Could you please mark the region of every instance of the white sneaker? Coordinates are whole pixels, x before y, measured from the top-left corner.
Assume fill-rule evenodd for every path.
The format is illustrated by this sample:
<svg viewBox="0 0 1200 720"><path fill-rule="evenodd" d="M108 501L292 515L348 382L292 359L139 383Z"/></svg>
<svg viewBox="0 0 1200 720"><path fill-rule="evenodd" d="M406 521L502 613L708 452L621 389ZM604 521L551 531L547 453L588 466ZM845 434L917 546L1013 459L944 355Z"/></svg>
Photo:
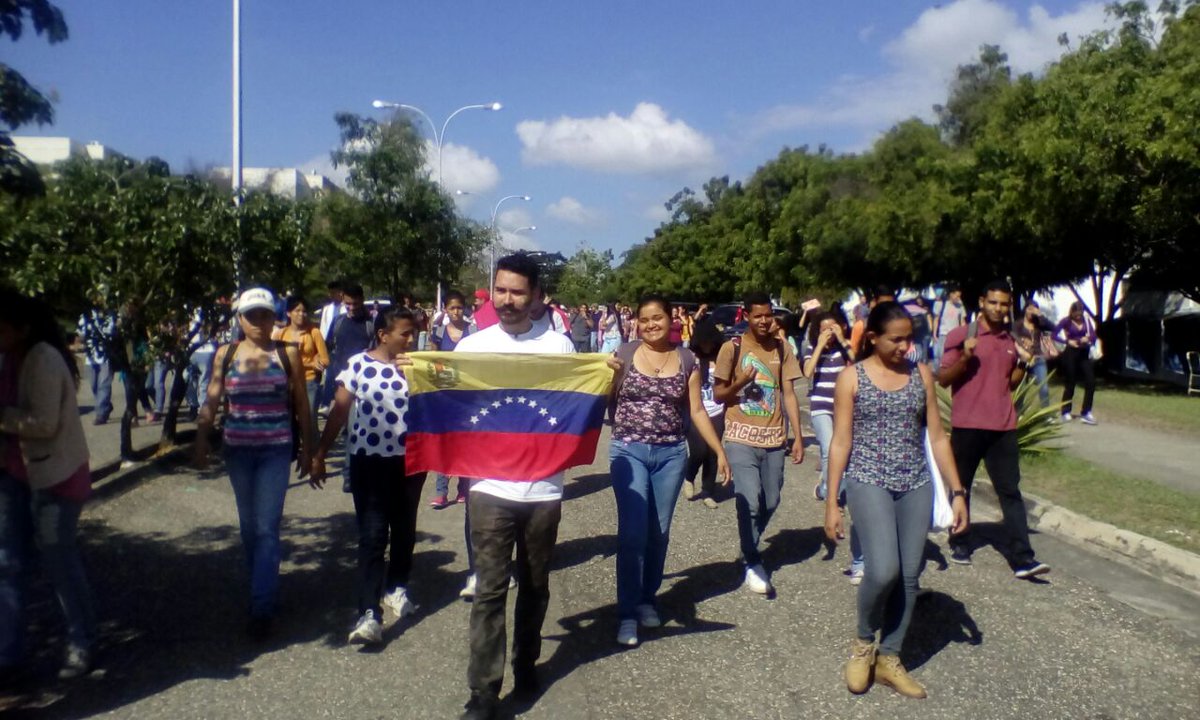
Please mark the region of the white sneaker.
<svg viewBox="0 0 1200 720"><path fill-rule="evenodd" d="M648 628L659 628L662 624L661 619L654 606L649 604L641 604L636 609L637 619L640 626Z"/></svg>
<svg viewBox="0 0 1200 720"><path fill-rule="evenodd" d="M474 597L476 589L476 578L475 574L470 574L464 586L459 594L460 598L471 599Z"/></svg>
<svg viewBox="0 0 1200 720"><path fill-rule="evenodd" d="M1087 425L1096 425L1097 422L1093 415L1089 412L1084 414L1080 416L1081 422Z"/></svg>
<svg viewBox="0 0 1200 720"><path fill-rule="evenodd" d="M399 619L416 613L417 607L407 595L405 587L398 587L384 596L381 601L383 606L391 610Z"/></svg>
<svg viewBox="0 0 1200 720"><path fill-rule="evenodd" d="M745 577L745 584L752 592L765 595L770 593L773 589L768 577L767 573L760 563L746 568Z"/></svg>
<svg viewBox="0 0 1200 720"><path fill-rule="evenodd" d="M382 628L373 611L368 610L358 620L353 630L349 634L348 641L353 644L378 644L382 642Z"/></svg>
<svg viewBox="0 0 1200 720"><path fill-rule="evenodd" d="M1067 423L1072 421L1073 417L1071 413L1067 412L1062 414L1061 419L1063 423Z"/></svg>
<svg viewBox="0 0 1200 720"><path fill-rule="evenodd" d="M626 646L634 646L638 645L637 629L638 629L638 621L633 619L621 620L616 640L618 644Z"/></svg>
<svg viewBox="0 0 1200 720"><path fill-rule="evenodd" d="M853 566L844 571L844 574L848 576L850 584L854 586L860 585L864 577L865 573L864 569L861 567L853 567Z"/></svg>

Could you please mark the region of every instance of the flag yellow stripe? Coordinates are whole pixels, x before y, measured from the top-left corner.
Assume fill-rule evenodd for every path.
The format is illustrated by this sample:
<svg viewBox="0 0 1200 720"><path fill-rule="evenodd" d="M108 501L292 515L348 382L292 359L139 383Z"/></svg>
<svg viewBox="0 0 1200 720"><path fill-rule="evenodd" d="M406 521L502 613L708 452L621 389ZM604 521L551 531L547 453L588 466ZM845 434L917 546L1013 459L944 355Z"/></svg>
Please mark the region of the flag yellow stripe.
<svg viewBox="0 0 1200 720"><path fill-rule="evenodd" d="M593 353L583 354L517 354L450 352L419 352L408 354L414 365L405 371L411 395L451 388L470 390L505 389L531 389L569 391L599 395L608 395L615 375L607 363L609 355Z"/></svg>

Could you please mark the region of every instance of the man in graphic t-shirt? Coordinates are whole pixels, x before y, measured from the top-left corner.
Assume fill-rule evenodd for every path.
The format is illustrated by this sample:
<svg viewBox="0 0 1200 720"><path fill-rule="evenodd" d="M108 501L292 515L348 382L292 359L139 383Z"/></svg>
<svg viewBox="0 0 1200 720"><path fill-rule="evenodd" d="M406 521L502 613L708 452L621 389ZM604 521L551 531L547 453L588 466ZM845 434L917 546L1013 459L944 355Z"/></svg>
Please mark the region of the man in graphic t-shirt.
<svg viewBox="0 0 1200 720"><path fill-rule="evenodd" d="M764 293L751 293L745 299L744 310L749 326L742 336L726 343L719 352L714 373L716 399L726 404L724 444L733 476L741 554L745 567L745 583L752 592L769 595L773 590L762 562L758 546L772 515L778 506L784 477L784 461L787 454L787 423L797 432L790 454L793 463L803 462L804 452L800 431L799 410L792 384L802 376L800 367L788 344L773 335L774 321L770 297Z"/></svg>
<svg viewBox="0 0 1200 720"><path fill-rule="evenodd" d="M504 673L506 634L505 610L514 545L518 549L512 574L519 579L514 615L513 652L514 693L530 698L539 689L535 666L541 647L540 633L549 602L549 569L560 521L564 476L561 472L550 477L518 480L481 479L472 481L468 503L470 540L474 553L476 584L470 620L470 652L468 682L471 696L462 719L488 719L496 716ZM464 337L455 348L456 352L547 354L573 353L575 347L564 334L553 331L549 322L534 323L530 309L541 299L538 265L524 255L510 255L498 261L492 301L500 323ZM487 450L495 456L517 451L498 447Z"/></svg>

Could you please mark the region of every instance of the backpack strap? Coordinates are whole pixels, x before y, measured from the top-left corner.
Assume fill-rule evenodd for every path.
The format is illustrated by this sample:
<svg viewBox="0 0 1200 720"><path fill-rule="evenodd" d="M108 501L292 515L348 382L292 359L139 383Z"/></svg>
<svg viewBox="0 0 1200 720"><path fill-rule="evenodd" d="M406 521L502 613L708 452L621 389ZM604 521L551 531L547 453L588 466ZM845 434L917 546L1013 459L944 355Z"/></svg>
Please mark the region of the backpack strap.
<svg viewBox="0 0 1200 720"><path fill-rule="evenodd" d="M614 381L612 391L609 398L608 413L610 421L615 422L615 415L617 400L620 394L624 381L637 349L643 344L639 339L619 345L615 353L616 357L621 363L621 369Z"/></svg>

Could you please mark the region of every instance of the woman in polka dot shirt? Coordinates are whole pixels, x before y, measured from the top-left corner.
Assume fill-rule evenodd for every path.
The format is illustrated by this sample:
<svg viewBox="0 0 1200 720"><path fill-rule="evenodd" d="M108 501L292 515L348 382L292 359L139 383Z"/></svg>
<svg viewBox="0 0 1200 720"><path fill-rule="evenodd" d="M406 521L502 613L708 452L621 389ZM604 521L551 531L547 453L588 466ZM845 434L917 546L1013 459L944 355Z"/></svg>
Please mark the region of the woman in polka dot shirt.
<svg viewBox="0 0 1200 720"><path fill-rule="evenodd" d="M400 367L410 364L404 354L411 348L417 331L413 315L408 309L394 307L381 311L374 320L374 348L349 358L346 369L337 376L335 400L313 461L311 485L320 488L326 476L325 457L348 421L349 477L359 531L359 563L361 578L358 601L359 618L349 636L349 642L371 644L382 642L382 605L387 606L400 618L416 610L406 590L414 552L417 511L426 473L407 475L405 468L405 440L408 385ZM390 543L390 560L385 563L385 553Z"/></svg>

